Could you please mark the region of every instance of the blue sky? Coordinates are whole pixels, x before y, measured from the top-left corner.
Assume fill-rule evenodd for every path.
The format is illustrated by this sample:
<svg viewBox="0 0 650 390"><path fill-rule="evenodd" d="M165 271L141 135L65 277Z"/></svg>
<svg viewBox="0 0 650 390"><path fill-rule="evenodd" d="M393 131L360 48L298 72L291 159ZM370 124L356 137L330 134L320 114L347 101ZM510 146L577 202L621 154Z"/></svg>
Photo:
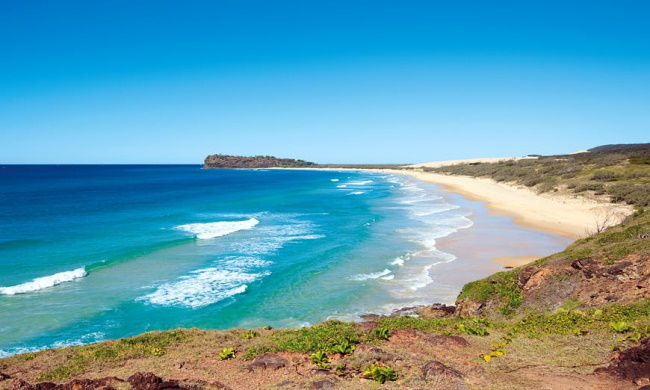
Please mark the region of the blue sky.
<svg viewBox="0 0 650 390"><path fill-rule="evenodd" d="M565 153L605 144L650 142L650 1L585 1L354 1L252 1L248 0L176 1L0 1L0 163L201 163L206 154L273 155L327 163L407 163L461 158Z"/></svg>

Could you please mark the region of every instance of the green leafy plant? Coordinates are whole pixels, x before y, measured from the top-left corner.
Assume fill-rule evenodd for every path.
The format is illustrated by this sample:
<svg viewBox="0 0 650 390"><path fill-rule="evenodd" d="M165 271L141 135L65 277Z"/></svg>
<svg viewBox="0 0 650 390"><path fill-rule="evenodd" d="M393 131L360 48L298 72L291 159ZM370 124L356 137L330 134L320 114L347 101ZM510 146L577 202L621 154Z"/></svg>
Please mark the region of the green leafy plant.
<svg viewBox="0 0 650 390"><path fill-rule="evenodd" d="M354 344L361 342L366 335L361 331L355 328L354 323L345 323L336 320L332 320L307 328L286 330L282 330L272 335L272 339L276 344L275 351L282 351L304 353L314 353L318 351L323 351L329 353L334 353L333 349L345 341Z"/></svg>
<svg viewBox="0 0 650 390"><path fill-rule="evenodd" d="M165 354L165 350L163 348L157 347L152 347L150 350L150 354L154 356L162 356Z"/></svg>
<svg viewBox="0 0 650 390"><path fill-rule="evenodd" d="M228 360L234 358L235 358L235 349L231 347L229 348L224 348L218 355L220 360Z"/></svg>
<svg viewBox="0 0 650 390"><path fill-rule="evenodd" d="M484 336L489 335L489 331L485 329L478 326L467 325L467 326L463 324L458 324L457 329L462 332L471 335L475 335Z"/></svg>
<svg viewBox="0 0 650 390"><path fill-rule="evenodd" d="M492 358L502 356L506 354L506 350L504 347L512 341L508 338L504 338L499 342L494 342L490 345L492 345L492 351L489 352L491 353L479 355L486 363L490 362Z"/></svg>
<svg viewBox="0 0 650 390"><path fill-rule="evenodd" d="M389 331L387 328L383 327L378 327L380 328L375 329L372 334L374 337L385 340L388 340L390 336Z"/></svg>
<svg viewBox="0 0 650 390"><path fill-rule="evenodd" d="M327 355L324 351L317 351L317 352L311 355L311 361L319 367L324 368L330 368L329 363L328 365L329 359Z"/></svg>
<svg viewBox="0 0 650 390"><path fill-rule="evenodd" d="M385 366L380 362L376 362L367 367L362 374L362 378L374 380L379 383L382 384L388 381L395 381L398 379L398 375L394 369Z"/></svg>
<svg viewBox="0 0 650 390"><path fill-rule="evenodd" d="M610 322L610 326L615 332L620 333L624 333L632 329L632 328L627 322L623 321L620 321L616 322Z"/></svg>
<svg viewBox="0 0 650 390"><path fill-rule="evenodd" d="M345 339L342 343L337 345L333 347L333 352L338 354L345 355L349 354L353 352L356 346Z"/></svg>
<svg viewBox="0 0 650 390"><path fill-rule="evenodd" d="M252 339L259 336L259 333L253 330L249 330L249 331L242 334L241 333L241 338L244 339Z"/></svg>

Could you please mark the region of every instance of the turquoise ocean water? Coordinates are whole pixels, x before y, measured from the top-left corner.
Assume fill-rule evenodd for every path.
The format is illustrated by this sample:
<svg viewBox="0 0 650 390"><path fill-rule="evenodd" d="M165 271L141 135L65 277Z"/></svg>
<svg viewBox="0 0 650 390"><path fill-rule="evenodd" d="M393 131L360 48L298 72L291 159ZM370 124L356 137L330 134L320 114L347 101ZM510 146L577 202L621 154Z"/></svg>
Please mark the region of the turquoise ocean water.
<svg viewBox="0 0 650 390"><path fill-rule="evenodd" d="M364 172L281 170L203 170L198 166L153 166L1 166L0 174L0 357L39 349L87 343L139 334L145 331L187 327L218 329L237 327L299 327L332 318L354 320L367 313L387 313L398 307L437 302L452 302L459 287L436 280L434 266L457 259L435 248L438 239L473 225L473 210L470 203L438 193L438 187L403 176Z"/></svg>

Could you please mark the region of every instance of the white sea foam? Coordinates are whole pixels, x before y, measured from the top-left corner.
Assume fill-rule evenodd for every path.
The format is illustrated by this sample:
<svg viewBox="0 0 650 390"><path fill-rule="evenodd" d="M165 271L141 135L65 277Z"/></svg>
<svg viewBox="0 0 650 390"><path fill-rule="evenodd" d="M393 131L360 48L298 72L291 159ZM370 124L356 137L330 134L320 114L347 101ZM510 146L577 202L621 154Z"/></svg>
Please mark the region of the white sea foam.
<svg viewBox="0 0 650 390"><path fill-rule="evenodd" d="M401 267L405 265L405 262L411 258L411 254L410 253L402 256L400 256L398 257L389 264L391 265L399 266Z"/></svg>
<svg viewBox="0 0 650 390"><path fill-rule="evenodd" d="M244 221L226 221L207 223L196 223L177 226L176 229L193 233L200 239L210 239L230 234L238 231L251 229L256 226L259 222L256 218L251 218Z"/></svg>
<svg viewBox="0 0 650 390"><path fill-rule="evenodd" d="M364 181L351 181L346 183L347 185L360 186L366 185L374 182L372 181L374 180L366 180Z"/></svg>
<svg viewBox="0 0 650 390"><path fill-rule="evenodd" d="M230 267L247 268L247 269L256 268L262 268L267 267L273 264L273 262L264 260L258 258L252 257L230 257L223 263Z"/></svg>
<svg viewBox="0 0 650 390"><path fill-rule="evenodd" d="M332 182L337 182L340 180L338 179L331 179Z"/></svg>
<svg viewBox="0 0 650 390"><path fill-rule="evenodd" d="M395 276L394 274L389 274L391 275L384 276L379 279L386 280L393 280Z"/></svg>
<svg viewBox="0 0 650 390"><path fill-rule="evenodd" d="M336 188L347 188L347 185L345 184L341 184L336 186L338 187Z"/></svg>
<svg viewBox="0 0 650 390"><path fill-rule="evenodd" d="M349 277L350 280L361 281L363 281L371 279L377 279L391 274L393 272L388 269L386 269L383 271L374 273L364 274L360 274L354 275Z"/></svg>
<svg viewBox="0 0 650 390"><path fill-rule="evenodd" d="M5 350L0 349L0 358L6 358L14 355L37 352L42 350L56 348L62 348L72 346L76 346L99 342L105 340L105 334L102 332L92 332L94 333L87 334L80 337L61 341L57 341L49 345L30 347L18 347Z"/></svg>
<svg viewBox="0 0 650 390"><path fill-rule="evenodd" d="M194 308L205 306L218 302L232 296L243 293L247 290L247 284L271 274L267 271L259 273L249 273L225 270L214 268L207 268L194 271L189 275L181 277L178 281L161 285L152 293L136 299L146 301L152 304L166 306L184 306Z"/></svg>
<svg viewBox="0 0 650 390"><path fill-rule="evenodd" d="M410 288L413 292L428 285L433 283L433 279L430 277L429 272L433 265L425 266L419 274L412 276L414 277L409 280Z"/></svg>
<svg viewBox="0 0 650 390"><path fill-rule="evenodd" d="M274 225L270 222L263 227L256 230L257 235L248 240L232 243L232 250L239 253L251 256L261 256L271 254L281 249L286 244L290 242L304 240L314 240L326 237L320 234L313 234L314 225L311 222L301 221L291 218L280 221L284 224L278 225Z"/></svg>
<svg viewBox="0 0 650 390"><path fill-rule="evenodd" d="M25 283L9 287L0 287L0 294L5 295L13 295L33 292L52 287L59 284L75 280L76 279L82 278L88 275L84 267L73 270L57 273L49 276L37 278Z"/></svg>
<svg viewBox="0 0 650 390"><path fill-rule="evenodd" d="M355 191L350 193L352 195L361 195L365 193L364 191Z"/></svg>

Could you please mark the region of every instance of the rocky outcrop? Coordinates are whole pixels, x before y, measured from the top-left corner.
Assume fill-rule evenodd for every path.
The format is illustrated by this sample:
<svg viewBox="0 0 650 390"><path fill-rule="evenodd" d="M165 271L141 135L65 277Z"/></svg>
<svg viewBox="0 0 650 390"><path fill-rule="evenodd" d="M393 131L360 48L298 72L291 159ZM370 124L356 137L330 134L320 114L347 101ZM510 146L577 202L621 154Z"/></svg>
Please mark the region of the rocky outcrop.
<svg viewBox="0 0 650 390"><path fill-rule="evenodd" d="M579 301L582 307L595 307L613 302L627 304L650 298L650 253L642 252L629 255L613 264L608 264L602 259L588 257L572 260L563 259L541 265L532 265L519 270L509 271L516 272L516 288L520 290L523 300L521 307L545 310L554 310L559 308L569 299ZM495 312L504 304L503 298L495 294L484 300L475 300L464 298L458 300L455 315L462 317L473 317Z"/></svg>
<svg viewBox="0 0 650 390"><path fill-rule="evenodd" d="M457 370L446 365L441 362L437 361L430 361L425 363L421 369L421 376L423 380L439 379L456 380L462 379L463 377L462 373Z"/></svg>
<svg viewBox="0 0 650 390"><path fill-rule="evenodd" d="M114 390L125 387L125 380L115 377L107 377L96 379L76 379L64 384L58 384L50 382L42 382L34 384L30 384L24 380L16 378L12 379L8 389L15 390ZM165 380L150 372L139 372L130 376L126 381L132 390L195 390L203 388L203 386L190 385L192 386L182 385L177 380ZM226 388L220 384L208 384L213 387ZM5 379L10 379L8 375Z"/></svg>
<svg viewBox="0 0 650 390"><path fill-rule="evenodd" d="M150 372L138 372L129 377L127 381L135 390L179 390L190 389L187 387L181 386L177 381L171 380L166 381L163 379Z"/></svg>
<svg viewBox="0 0 650 390"><path fill-rule="evenodd" d="M650 381L650 338L646 338L641 340L639 345L620 352L614 355L612 363L608 367L597 369L596 372L604 372L626 380L631 380L637 383L644 381Z"/></svg>
<svg viewBox="0 0 650 390"><path fill-rule="evenodd" d="M42 382L34 384L31 384L21 379L13 379L8 388L18 390L114 390L117 388L113 386L124 382L123 380L113 377L107 377L109 378L91 379L77 379L65 384L57 384L50 382Z"/></svg>
<svg viewBox="0 0 650 390"><path fill-rule="evenodd" d="M281 158L278 158L270 156L260 156L250 157L217 154L213 155L210 155L205 158L203 168L210 169L214 169L243 168L247 169L272 168L303 168L316 167L318 164L301 160Z"/></svg>
<svg viewBox="0 0 650 390"><path fill-rule="evenodd" d="M253 369L255 368L270 369L277 369L285 367L289 365L289 361L285 358L281 356L274 354L267 353L257 357L249 367Z"/></svg>

